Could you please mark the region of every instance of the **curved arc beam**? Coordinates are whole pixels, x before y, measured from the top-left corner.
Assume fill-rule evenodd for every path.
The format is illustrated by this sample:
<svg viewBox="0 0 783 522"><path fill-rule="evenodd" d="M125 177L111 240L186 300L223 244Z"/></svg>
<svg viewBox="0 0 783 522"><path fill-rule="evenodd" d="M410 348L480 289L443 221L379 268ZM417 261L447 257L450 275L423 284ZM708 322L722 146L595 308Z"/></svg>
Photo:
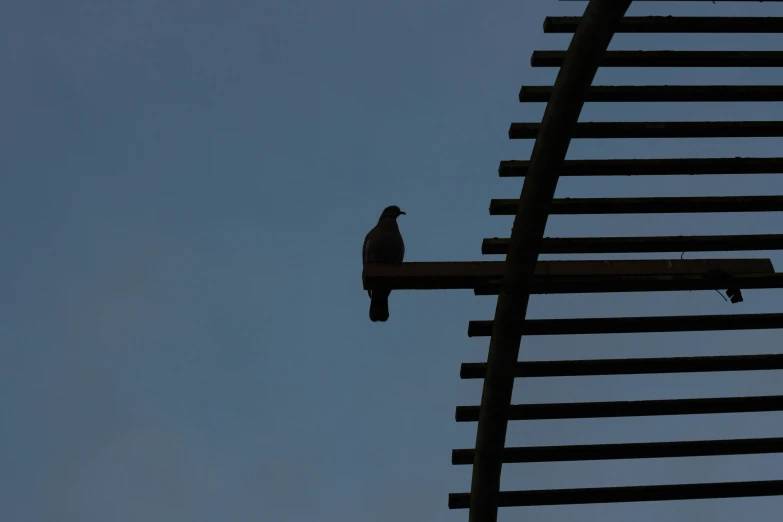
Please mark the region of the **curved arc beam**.
<svg viewBox="0 0 783 522"><path fill-rule="evenodd" d="M558 74L531 156L530 166L521 194L511 235L504 277L504 286L508 288L528 288L537 262L539 249L558 179L586 95L616 28L633 0L591 0L570 44L566 58ZM471 488L469 522L496 522L499 500L500 480L507 425L507 416L510 405L522 332L520 318L525 318L530 292L508 292L501 290L496 308L480 410Z"/></svg>

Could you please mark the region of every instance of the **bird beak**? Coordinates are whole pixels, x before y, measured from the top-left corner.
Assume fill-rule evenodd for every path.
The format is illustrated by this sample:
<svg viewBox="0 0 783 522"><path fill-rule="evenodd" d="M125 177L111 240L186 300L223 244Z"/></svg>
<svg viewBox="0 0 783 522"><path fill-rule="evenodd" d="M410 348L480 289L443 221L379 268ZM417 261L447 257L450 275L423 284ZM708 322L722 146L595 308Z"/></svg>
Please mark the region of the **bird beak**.
<svg viewBox="0 0 783 522"><path fill-rule="evenodd" d="M407 214L403 211L400 211L399 214L401 215L405 215Z"/></svg>

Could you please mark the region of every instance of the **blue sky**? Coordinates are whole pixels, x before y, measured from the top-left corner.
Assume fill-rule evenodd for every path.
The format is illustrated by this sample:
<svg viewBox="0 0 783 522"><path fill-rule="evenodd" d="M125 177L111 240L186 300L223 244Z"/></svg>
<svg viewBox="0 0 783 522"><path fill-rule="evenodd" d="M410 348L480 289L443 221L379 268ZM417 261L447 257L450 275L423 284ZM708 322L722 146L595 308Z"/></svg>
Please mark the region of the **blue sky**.
<svg viewBox="0 0 783 522"><path fill-rule="evenodd" d="M384 207L395 203L408 213L400 221L410 261L476 260L483 237L508 236L511 218L487 216L491 197L518 197L522 180L497 178L499 160L528 158L532 143L507 140L509 122L540 120L544 107L517 103L519 85L551 85L555 70L529 68L533 49L565 49L569 36L542 34L544 16L582 13L583 2L535 1L262 2L32 1L0 3L0 225L5 246L0 265L0 519L11 522L270 520L305 521L466 520L467 512L447 510L447 493L469 490L470 466L451 467L450 449L474 445L475 424L455 424L454 407L479 403L481 382L459 380L459 363L485 360L487 340L466 338L468 320L492 318L495 300L465 291L392 293L390 322L372 325L367 316L369 301L361 286L360 244ZM510 465L504 470L503 489L780 479L783 456L758 456L647 461ZM511 423L508 445L559 444L775 436L781 433L783 414L764 414ZM759 373L530 380L516 383L515 403L781 394L778 373ZM778 331L601 336L524 339L521 358L540 359L758 353L776 352L783 341ZM730 306L714 293L534 297L530 317L697 314L783 311L773 291L747 291L742 305ZM736 520L752 510L754 519L773 518L783 503L769 499L503 509L500 520ZM548 236L780 233L778 215L560 217L549 220ZM560 196L781 194L783 186L776 176L561 180ZM780 140L610 140L573 142L570 158L780 156ZM582 120L783 119L777 104L627 105L588 104ZM600 71L597 84L781 83L777 70L623 70ZM624 35L612 42L615 49L781 49L781 36ZM629 14L783 15L783 5L701 3L634 4Z"/></svg>

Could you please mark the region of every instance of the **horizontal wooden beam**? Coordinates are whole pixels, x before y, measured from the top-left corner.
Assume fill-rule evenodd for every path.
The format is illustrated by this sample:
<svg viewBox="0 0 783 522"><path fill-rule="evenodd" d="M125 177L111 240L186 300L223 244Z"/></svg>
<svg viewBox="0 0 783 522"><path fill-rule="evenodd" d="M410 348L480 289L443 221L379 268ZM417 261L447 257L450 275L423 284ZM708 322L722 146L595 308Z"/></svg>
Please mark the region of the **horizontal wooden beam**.
<svg viewBox="0 0 783 522"><path fill-rule="evenodd" d="M572 135L573 139L625 139L704 138L728 138L779 137L783 136L783 121L674 121L672 122L580 122L576 124ZM508 134L510 139L536 139L541 123L533 122L511 123Z"/></svg>
<svg viewBox="0 0 783 522"><path fill-rule="evenodd" d="M604 402L584 402L510 405L508 419L516 421L525 420L541 420L659 416L713 414L783 411L783 396L758 396L754 397L740 397L685 399ZM477 422L480 406L457 406L456 411L456 422Z"/></svg>
<svg viewBox="0 0 783 522"><path fill-rule="evenodd" d="M734 314L675 316L553 319L525 319L521 326L524 335L543 336L564 335L649 333L693 332L700 331L754 330L783 328L783 313L766 313L764 314ZM492 335L493 320L469 321L468 337L488 337Z"/></svg>
<svg viewBox="0 0 783 522"><path fill-rule="evenodd" d="M779 453L783 452L783 437L778 438L762 438L684 441L641 443L547 446L513 447L504 448L502 458L503 463L528 463L607 460L695 457ZM453 449L452 454L452 465L472 465L475 449Z"/></svg>
<svg viewBox="0 0 783 522"><path fill-rule="evenodd" d="M719 68L732 67L783 67L783 51L606 51L600 67L686 67L690 68L713 67ZM544 50L532 52L531 67L562 67L567 51Z"/></svg>
<svg viewBox="0 0 783 522"><path fill-rule="evenodd" d="M646 17L625 17L617 28L616 33L757 33L783 33L783 17L686 17L664 16L650 16ZM544 33L574 33L583 17L577 16L566 16L564 17L545 17L544 26Z"/></svg>
<svg viewBox="0 0 783 522"><path fill-rule="evenodd" d="M671 197L649 198L576 198L554 199L550 207L550 215L572 215L639 214L753 212L776 212L783 211L783 196L724 196L722 197ZM490 215L515 215L518 199L492 199L490 205Z"/></svg>
<svg viewBox="0 0 783 522"><path fill-rule="evenodd" d="M774 270L770 259L701 259L611 260L549 261L538 261L535 275L542 277L576 277L654 275L700 275L718 272L730 274L773 274ZM411 262L398 265L370 264L364 266L363 275L364 289L369 290L381 287L394 290L461 289L472 289L502 277L505 269L505 262Z"/></svg>
<svg viewBox="0 0 783 522"><path fill-rule="evenodd" d="M754 157L736 157L734 158L716 158L626 159L591 160L566 160L559 176L621 176L644 175L711 175L734 174L776 174L783 173L783 157L758 158ZM500 177L525 177L529 166L529 160L501 160L498 170Z"/></svg>
<svg viewBox="0 0 783 522"><path fill-rule="evenodd" d="M652 85L648 86L593 86L587 91L585 102L768 102L783 101L783 86L773 85L663 85ZM519 102L533 102L548 103L553 88L549 86L524 86L519 90Z"/></svg>
<svg viewBox="0 0 783 522"><path fill-rule="evenodd" d="M595 277L535 277L529 288L522 289L508 288L507 292L528 291L532 294L618 293L637 292L658 292L712 290L734 288L745 289L770 289L783 288L783 272L773 274L745 274L726 276L711 275L635 276ZM500 280L496 280L474 288L474 295L498 295L501 285Z"/></svg>
<svg viewBox="0 0 783 522"><path fill-rule="evenodd" d="M783 234L769 234L765 235L688 236L607 237L543 238L540 248L540 254L583 254L614 253L653 253L676 252L713 252L783 250ZM481 250L483 255L506 255L508 248L509 238L484 238Z"/></svg>
<svg viewBox="0 0 783 522"><path fill-rule="evenodd" d="M783 369L783 355L778 354L766 355L716 356L657 358L610 359L557 361L526 361L516 363L514 370L515 377L522 378L626 375L680 373L698 373L748 371L766 371ZM486 363L463 363L460 372L461 379L483 379L486 373Z"/></svg>
<svg viewBox="0 0 783 522"><path fill-rule="evenodd" d="M783 480L771 481L732 482L692 484L588 488L515 491L500 491L498 497L498 507L560 505L638 502L730 498L776 496L783 495ZM470 502L470 493L451 493L449 497L449 509L468 509Z"/></svg>

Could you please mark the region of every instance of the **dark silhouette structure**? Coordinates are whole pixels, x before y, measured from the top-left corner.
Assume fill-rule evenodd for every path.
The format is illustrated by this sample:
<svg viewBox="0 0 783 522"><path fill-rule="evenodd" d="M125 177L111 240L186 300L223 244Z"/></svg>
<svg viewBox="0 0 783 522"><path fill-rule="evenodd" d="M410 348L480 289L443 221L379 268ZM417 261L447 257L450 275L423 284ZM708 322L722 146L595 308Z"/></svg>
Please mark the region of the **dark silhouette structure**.
<svg viewBox="0 0 783 522"><path fill-rule="evenodd" d="M462 364L461 378L485 380L480 406L457 406L456 422L478 422L476 448L453 450L453 465L473 465L471 491L449 495L450 509L469 509L470 522L496 522L498 507L673 500L783 495L783 481L766 481L521 491L499 491L503 463L656 458L783 452L782 438L507 448L504 441L509 420L592 418L774 411L783 410L783 396L511 405L514 379L534 377L736 371L783 369L783 355L517 362L522 336L761 329L783 328L783 314L526 320L529 295L544 293L572 293L725 290L734 302L740 302L742 289L783 288L783 273L775 272L769 259L674 259L611 261L538 261L539 254L715 252L720 251L783 250L783 235L642 237L543 238L549 214L597 214L759 212L783 211L783 196L554 199L559 176L637 176L783 174L783 158L727 158L564 160L572 138L783 137L783 121L676 122L577 122L584 102L730 102L783 101L783 86L592 86L597 67L783 67L783 51L606 51L614 33L783 33L783 18L685 17L624 17L632 0L590 0L582 17L552 17L544 20L545 33L574 33L567 51L535 51L530 62L535 67L559 67L554 86L526 86L520 90L519 101L548 103L541 123L511 123L509 138L536 140L530 160L501 161L499 176L525 178L519 199L492 200L490 214L516 216L510 238L483 239L483 254L506 254L506 262L406 263L399 265L366 265L363 276L365 288L418 289L472 289L478 295L498 295L494 320L470 322L468 335L491 337L487 362Z"/></svg>

